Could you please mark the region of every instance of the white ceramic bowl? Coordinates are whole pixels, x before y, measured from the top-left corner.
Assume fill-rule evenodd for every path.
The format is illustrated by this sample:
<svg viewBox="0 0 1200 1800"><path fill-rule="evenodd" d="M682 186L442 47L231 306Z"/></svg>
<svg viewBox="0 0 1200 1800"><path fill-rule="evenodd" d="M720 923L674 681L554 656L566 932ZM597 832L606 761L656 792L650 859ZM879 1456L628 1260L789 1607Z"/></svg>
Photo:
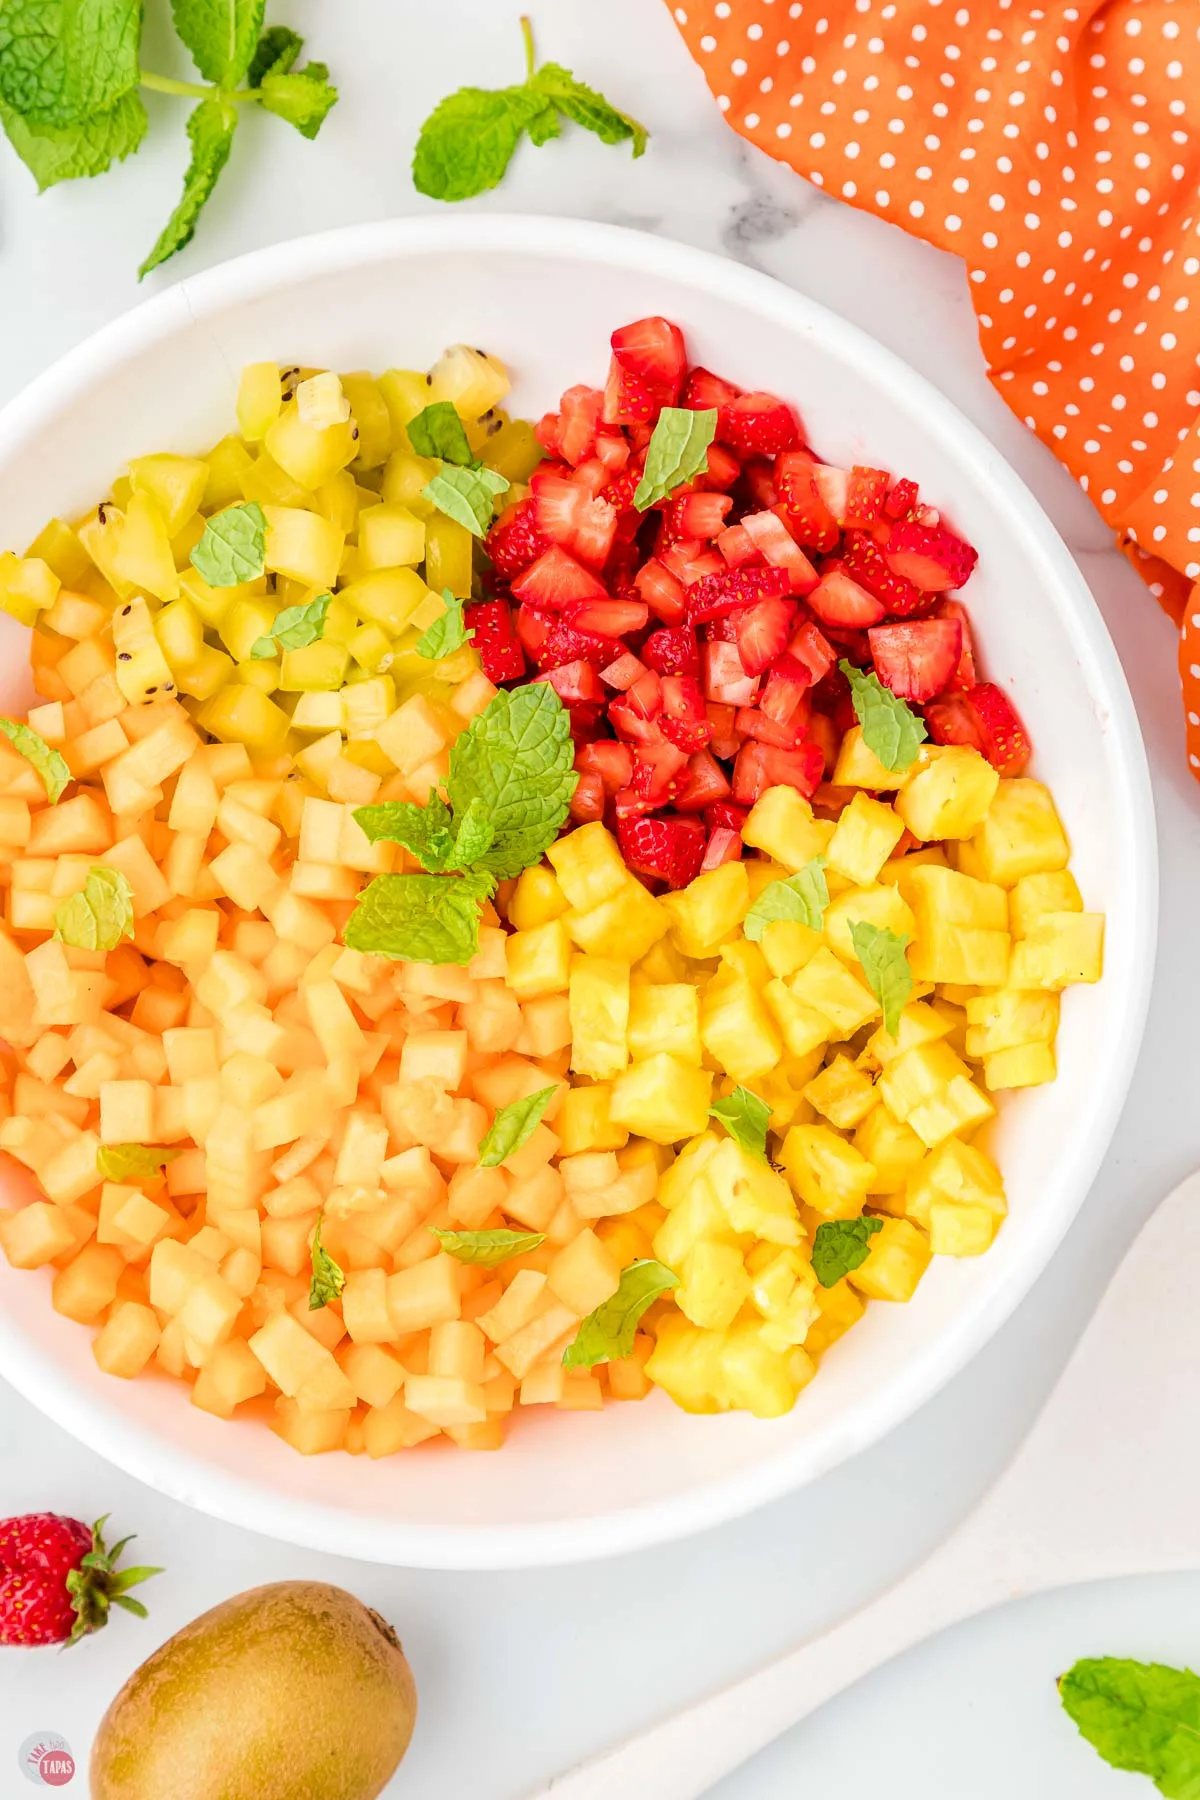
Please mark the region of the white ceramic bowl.
<svg viewBox="0 0 1200 1800"><path fill-rule="evenodd" d="M484 343L513 369L516 407L538 415L568 383L604 380L610 331L620 322L661 311L683 327L692 357L747 386L770 386L798 404L812 443L833 462L864 461L910 475L981 551L968 596L988 667L1015 696L1072 838L1074 867L1088 905L1109 918L1104 981L1065 996L1057 1083L1011 1098L998 1132L1012 1215L986 1258L936 1261L910 1306L873 1305L863 1323L835 1349L787 1419L685 1416L661 1396L591 1415L533 1411L500 1455L470 1456L443 1445L381 1461L299 1457L256 1423L222 1424L188 1405L183 1388L163 1378L120 1383L96 1371L88 1332L51 1312L47 1277L0 1268L0 1373L64 1428L150 1485L212 1514L280 1538L390 1564L492 1568L581 1560L682 1536L743 1512L812 1479L896 1426L950 1378L1003 1322L1046 1264L1088 1190L1122 1106L1144 1023L1156 930L1156 853L1148 776L1134 710L1109 637L1077 569L1038 505L990 445L937 391L876 343L804 297L746 268L651 236L569 220L465 216L369 225L267 250L205 273L157 296L68 355L0 415L0 545L22 545L48 516L93 504L130 455L158 448L196 452L230 429L239 366L259 358L346 368L427 365L448 342ZM23 645L11 627L4 705L24 700Z"/></svg>

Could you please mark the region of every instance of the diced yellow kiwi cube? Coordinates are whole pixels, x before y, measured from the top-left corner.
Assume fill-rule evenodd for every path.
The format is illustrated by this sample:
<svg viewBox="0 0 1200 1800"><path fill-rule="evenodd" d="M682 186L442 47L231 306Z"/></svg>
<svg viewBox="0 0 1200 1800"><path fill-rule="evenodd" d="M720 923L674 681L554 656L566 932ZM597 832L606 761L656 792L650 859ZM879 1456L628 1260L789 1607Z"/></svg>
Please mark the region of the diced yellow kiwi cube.
<svg viewBox="0 0 1200 1800"><path fill-rule="evenodd" d="M1070 850L1050 792L1043 784L1028 777L1001 781L986 818L970 842L983 878L1009 888L1025 875L1066 868Z"/></svg>
<svg viewBox="0 0 1200 1800"><path fill-rule="evenodd" d="M1014 939L1026 936L1036 919L1047 913L1083 912L1083 901L1077 884L1069 869L1060 871L1036 873L1021 877L1009 892L1009 926Z"/></svg>
<svg viewBox="0 0 1200 1800"><path fill-rule="evenodd" d="M226 612L217 628L219 636L232 657L239 662L251 662L253 645L261 638L270 635L278 608L274 597L263 595L237 600Z"/></svg>
<svg viewBox="0 0 1200 1800"><path fill-rule="evenodd" d="M905 1302L911 1299L932 1257L929 1241L917 1227L904 1219L884 1218L879 1231L870 1237L867 1260L846 1276L847 1281L861 1293L872 1299Z"/></svg>
<svg viewBox="0 0 1200 1800"><path fill-rule="evenodd" d="M23 625L35 626L41 612L54 605L61 584L49 565L39 558L18 559L12 552L0 553L0 608Z"/></svg>
<svg viewBox="0 0 1200 1800"><path fill-rule="evenodd" d="M205 512L212 514L243 498L245 477L253 465L253 458L240 437L230 434L218 442L208 453L206 459L208 474L202 505Z"/></svg>
<svg viewBox="0 0 1200 1800"><path fill-rule="evenodd" d="M200 507L208 483L209 471L207 463L198 459L165 453L133 458L128 466L133 493L144 492L154 501L170 538L174 539Z"/></svg>
<svg viewBox="0 0 1200 1800"><path fill-rule="evenodd" d="M318 514L302 508L268 504L263 508L267 519L265 559L267 569L289 577L321 591L331 590L337 579L344 543L344 534Z"/></svg>
<svg viewBox="0 0 1200 1800"><path fill-rule="evenodd" d="M572 1036L572 1069L581 1074L604 1078L616 1075L628 1065L627 1034L630 998L629 965L612 959L578 954L571 961L568 990Z"/></svg>
<svg viewBox="0 0 1200 1800"><path fill-rule="evenodd" d="M527 869L519 877L514 891L508 903L508 920L515 931L522 931L548 923L566 912L570 904L553 870L540 863Z"/></svg>
<svg viewBox="0 0 1200 1800"><path fill-rule="evenodd" d="M376 622L394 637L399 637L430 591L425 582L412 568L371 570L344 587L339 596L342 603L363 619Z"/></svg>
<svg viewBox="0 0 1200 1800"><path fill-rule="evenodd" d="M629 1056L635 1061L663 1052L677 1056L685 1061L699 1064L702 1058L699 994L697 988L689 983L656 984L634 980L631 988L628 1031Z"/></svg>
<svg viewBox="0 0 1200 1800"><path fill-rule="evenodd" d="M349 663L349 653L346 646L320 639L309 645L283 651L278 687L285 692L335 691L340 689Z"/></svg>
<svg viewBox="0 0 1200 1800"><path fill-rule="evenodd" d="M236 405L238 428L243 438L251 442L261 441L280 413L282 404L282 387L279 367L274 363L261 362L243 366L240 377Z"/></svg>
<svg viewBox="0 0 1200 1800"><path fill-rule="evenodd" d="M204 624L188 598L182 597L159 610L152 621L155 635L167 661L175 672L192 667L200 660L205 647Z"/></svg>
<svg viewBox="0 0 1200 1800"><path fill-rule="evenodd" d="M124 583L143 593L148 593L163 601L174 600L179 593L179 581L166 521L149 491L139 489L131 493L123 522L112 557L112 568Z"/></svg>
<svg viewBox="0 0 1200 1800"><path fill-rule="evenodd" d="M856 725L846 732L842 739L832 779L834 786L866 789L876 792L902 789L908 777L909 769L889 770L865 743L861 726Z"/></svg>
<svg viewBox="0 0 1200 1800"><path fill-rule="evenodd" d="M506 982L519 999L530 999L540 995L567 991L572 957L571 941L561 918L551 920L543 925L509 935L505 940Z"/></svg>
<svg viewBox="0 0 1200 1800"><path fill-rule="evenodd" d="M861 1210L875 1175L873 1165L849 1142L827 1124L793 1126L784 1137L781 1159L792 1188L806 1204L826 1216L842 1218L856 1216Z"/></svg>
<svg viewBox="0 0 1200 1800"><path fill-rule="evenodd" d="M739 928L750 906L749 880L745 864L737 860L700 875L683 890L663 895L659 903L670 915L673 941L685 956L700 958L714 955L722 942Z"/></svg>
<svg viewBox="0 0 1200 1800"><path fill-rule="evenodd" d="M381 491L383 501L390 505L397 504L406 506L421 518L428 520L436 510L431 503L423 497L425 488L437 473L440 465L436 459L418 456L406 448L398 448L388 459L384 472ZM381 389L387 380L386 376L381 379Z"/></svg>
<svg viewBox="0 0 1200 1800"><path fill-rule="evenodd" d="M894 809L860 791L855 794L840 816L825 853L830 867L861 887L873 883L904 832L905 822Z"/></svg>
<svg viewBox="0 0 1200 1800"><path fill-rule="evenodd" d="M701 1240L686 1254L680 1268L681 1284L673 1296L682 1313L694 1324L707 1329L722 1330L733 1323L748 1295L750 1284L739 1249L732 1245Z"/></svg>
<svg viewBox="0 0 1200 1800"><path fill-rule="evenodd" d="M200 706L199 721L210 734L223 742L243 744L261 756L279 755L284 750L290 725L290 716L259 690L241 683L232 683L220 689Z"/></svg>
<svg viewBox="0 0 1200 1800"><path fill-rule="evenodd" d="M793 788L781 785L766 790L752 808L743 828L743 841L752 847L760 849L791 872L799 872L813 857L826 852L834 831L833 822L814 818L810 804Z"/></svg>
<svg viewBox="0 0 1200 1800"><path fill-rule="evenodd" d="M876 1097L872 1080L856 1066L849 1056L839 1053L802 1091L816 1110L841 1130L849 1130L859 1124L876 1105Z"/></svg>
<svg viewBox="0 0 1200 1800"><path fill-rule="evenodd" d="M380 625L372 621L357 628L345 642L345 648L358 666L368 675L390 671L394 662L394 652L393 641ZM332 643L337 640L330 639L326 630L324 641Z"/></svg>
<svg viewBox="0 0 1200 1800"><path fill-rule="evenodd" d="M986 1056L983 1060L983 1075L985 1086L991 1091L1044 1084L1055 1080L1057 1072L1055 1051L1052 1043L1041 1042L1017 1046Z"/></svg>
<svg viewBox="0 0 1200 1800"><path fill-rule="evenodd" d="M463 525L439 512L435 512L426 520L425 573L428 586L439 593L446 589L460 598L469 599L472 591L473 573L473 536Z"/></svg>
<svg viewBox="0 0 1200 1800"><path fill-rule="evenodd" d="M341 375L341 386L351 409L358 432L354 465L356 469L367 470L379 468L384 464L393 446L393 432L391 414L378 382L368 371L357 371Z"/></svg>
<svg viewBox="0 0 1200 1800"><path fill-rule="evenodd" d="M1104 915L1096 913L1061 912L1041 914L1032 924L1027 935L1014 946L1009 981L1012 987L1058 990L1077 983L1094 983L1101 978L1103 962Z"/></svg>
<svg viewBox="0 0 1200 1800"><path fill-rule="evenodd" d="M930 1249L933 1254L959 1257L980 1255L990 1247L996 1227L996 1217L984 1206L950 1204L936 1201L931 1207L928 1226Z"/></svg>
<svg viewBox="0 0 1200 1800"><path fill-rule="evenodd" d="M562 892L571 908L577 911L586 911L621 892L631 879L615 839L602 823L596 821L584 825L559 838L549 849L547 854Z"/></svg>
<svg viewBox="0 0 1200 1800"><path fill-rule="evenodd" d="M464 421L474 421L499 404L511 387L506 367L498 358L464 344L457 344L447 348L429 372L427 402L450 401Z"/></svg>
<svg viewBox="0 0 1200 1800"><path fill-rule="evenodd" d="M746 979L737 977L712 983L702 992L700 1006L700 1033L704 1050L738 1083L752 1083L756 1076L775 1067L783 1053L783 1043L762 997Z"/></svg>
<svg viewBox="0 0 1200 1800"><path fill-rule="evenodd" d="M360 568L364 570L400 566L413 566L421 562L425 555L426 523L404 507L381 504L365 508L358 514L358 547Z"/></svg>
<svg viewBox="0 0 1200 1800"><path fill-rule="evenodd" d="M701 1134L706 1128L711 1100L712 1074L669 1054L663 1052L631 1065L613 1079L610 1117L638 1135L663 1145Z"/></svg>
<svg viewBox="0 0 1200 1800"><path fill-rule="evenodd" d="M968 838L985 820L1000 778L989 762L974 747L959 745L927 745L922 748L895 803L895 812L918 841Z"/></svg>
<svg viewBox="0 0 1200 1800"><path fill-rule="evenodd" d="M74 530L61 519L52 518L26 548L25 559L44 561L65 587L74 588L86 575L91 565L87 553Z"/></svg>
<svg viewBox="0 0 1200 1800"><path fill-rule="evenodd" d="M486 465L505 477L512 483L525 483L543 457L544 452L528 422L519 418L504 421L497 432L490 433L482 449L482 459Z"/></svg>
<svg viewBox="0 0 1200 1800"><path fill-rule="evenodd" d="M848 1037L880 1013L880 1006L872 993L831 950L822 948L804 965L788 984L794 998L803 1005L823 1015L840 1035Z"/></svg>
<svg viewBox="0 0 1200 1800"><path fill-rule="evenodd" d="M353 422L349 417L327 423L308 423L301 414L297 400L284 405L279 415L268 427L264 436L265 451L299 487L310 493L354 458L357 446Z"/></svg>

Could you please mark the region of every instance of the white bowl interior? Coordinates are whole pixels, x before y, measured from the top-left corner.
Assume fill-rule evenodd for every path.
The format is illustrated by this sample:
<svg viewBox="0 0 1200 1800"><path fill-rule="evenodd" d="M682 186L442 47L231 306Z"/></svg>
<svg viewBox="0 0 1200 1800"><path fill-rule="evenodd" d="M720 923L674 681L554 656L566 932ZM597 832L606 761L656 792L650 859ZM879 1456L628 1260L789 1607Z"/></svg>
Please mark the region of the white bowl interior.
<svg viewBox="0 0 1200 1800"><path fill-rule="evenodd" d="M257 1424L222 1424L188 1406L183 1388L162 1379L120 1384L97 1373L85 1330L52 1314L45 1275L16 1274L0 1261L0 1371L71 1430L155 1486L255 1529L384 1561L482 1567L582 1558L697 1529L799 1484L864 1446L920 1404L997 1327L1038 1274L1082 1199L1111 1134L1133 1064L1149 986L1155 896L1153 826L1141 741L1120 670L1093 602L1042 513L993 450L939 395L878 346L805 299L731 264L635 234L559 221L473 219L376 226L263 253L168 292L75 353L0 418L0 544L22 545L51 513L71 514L100 498L129 455L161 447L196 452L230 429L239 366L260 358L354 367L426 366L448 342L481 343L507 360L515 376L515 406L536 415L573 381L602 382L614 325L656 311L679 321L695 359L747 386L770 386L798 404L811 441L830 461L864 461L911 475L981 552L967 595L987 666L1016 697L1069 831L1084 902L1109 917L1105 980L1064 997L1058 1082L1007 1101L996 1134L1012 1216L986 1258L936 1261L911 1306L874 1305L786 1419L690 1418L661 1397L584 1416L538 1410L522 1418L502 1454L474 1457L437 1445L376 1463L336 1455L302 1460ZM0 701L11 707L26 698L21 637L11 626Z"/></svg>

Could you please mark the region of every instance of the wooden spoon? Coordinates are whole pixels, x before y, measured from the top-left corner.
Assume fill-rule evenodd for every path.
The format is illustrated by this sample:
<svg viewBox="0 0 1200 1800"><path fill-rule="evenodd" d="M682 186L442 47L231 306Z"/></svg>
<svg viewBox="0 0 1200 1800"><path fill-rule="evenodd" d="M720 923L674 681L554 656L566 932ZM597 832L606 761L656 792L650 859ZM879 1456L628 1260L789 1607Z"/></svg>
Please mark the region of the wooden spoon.
<svg viewBox="0 0 1200 1800"><path fill-rule="evenodd" d="M1197 1170L1165 1199L1127 1252L1070 1361L1016 1457L966 1520L917 1568L859 1611L752 1674L554 1779L526 1800L622 1800L637 1793L658 1800L694 1800L783 1732L864 1675L933 1633L1013 1598L1083 1581L1200 1567L1200 1441L1190 1426L1200 1385L1200 1175Z"/></svg>

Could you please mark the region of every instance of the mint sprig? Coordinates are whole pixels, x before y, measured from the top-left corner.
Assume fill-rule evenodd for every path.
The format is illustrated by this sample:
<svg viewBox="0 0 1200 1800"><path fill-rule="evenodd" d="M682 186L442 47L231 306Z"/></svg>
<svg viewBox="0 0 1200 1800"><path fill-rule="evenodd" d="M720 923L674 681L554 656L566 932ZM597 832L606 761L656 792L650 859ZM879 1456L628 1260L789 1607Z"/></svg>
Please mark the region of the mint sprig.
<svg viewBox="0 0 1200 1800"><path fill-rule="evenodd" d="M844 658L837 665L849 683L855 715L862 730L863 741L885 768L893 772L905 771L912 764L928 734L924 721L884 684L873 671L860 670Z"/></svg>
<svg viewBox="0 0 1200 1800"><path fill-rule="evenodd" d="M420 456L434 457L453 464L468 466L475 461L461 418L451 402L433 402L412 418L405 428L413 451Z"/></svg>
<svg viewBox="0 0 1200 1800"><path fill-rule="evenodd" d="M330 1301L339 1298L345 1286L345 1273L325 1248L320 1239L324 1213L318 1217L311 1246L311 1276L309 1292L309 1310L322 1310Z"/></svg>
<svg viewBox="0 0 1200 1800"><path fill-rule="evenodd" d="M83 888L65 900L55 911L55 938L74 947L106 952L115 949L121 941L134 935L133 891L124 872L98 864L89 870Z"/></svg>
<svg viewBox="0 0 1200 1800"><path fill-rule="evenodd" d="M623 1358L632 1354L637 1327L643 1315L656 1300L679 1286L679 1278L671 1269L651 1258L629 1264L622 1273L617 1291L582 1320L575 1338L563 1353L562 1362L567 1369L589 1369L599 1362Z"/></svg>
<svg viewBox="0 0 1200 1800"><path fill-rule="evenodd" d="M304 605L284 608L275 616L270 633L255 640L251 647L251 659L272 658L281 650L304 648L323 638L327 614L332 601L332 594L325 592Z"/></svg>
<svg viewBox="0 0 1200 1800"><path fill-rule="evenodd" d="M814 1273L821 1286L828 1288L864 1263L870 1253L870 1239L882 1229L882 1221L875 1217L862 1216L851 1219L824 1221L817 1227L812 1246L812 1264Z"/></svg>
<svg viewBox="0 0 1200 1800"><path fill-rule="evenodd" d="M455 876L424 874L388 874L377 876L363 891L343 931L344 942L350 948L391 959L437 964L469 964L477 953L481 907L494 890L494 881L484 872L474 871Z"/></svg>
<svg viewBox="0 0 1200 1800"><path fill-rule="evenodd" d="M123 1183L149 1180L158 1174L163 1166L183 1154L182 1148L128 1143L102 1146L98 1151L96 1161L97 1172L104 1180L116 1183Z"/></svg>
<svg viewBox="0 0 1200 1800"><path fill-rule="evenodd" d="M256 501L228 506L208 519L201 536L190 552L190 561L205 582L215 588L235 586L258 578L265 570L266 516Z"/></svg>
<svg viewBox="0 0 1200 1800"><path fill-rule="evenodd" d="M509 489L510 484L504 476L478 463L466 465L445 464L422 490L422 498L469 531L473 536L483 538L490 526L494 515L496 499Z"/></svg>
<svg viewBox="0 0 1200 1800"><path fill-rule="evenodd" d="M901 1015L912 993L913 977L906 955L907 938L865 921L854 921L850 928L853 946L872 992L882 1007L885 1032L894 1037L898 1029Z"/></svg>
<svg viewBox="0 0 1200 1800"><path fill-rule="evenodd" d="M824 912L829 903L828 887L824 872L825 858L817 855L794 875L770 883L762 890L744 920L744 934L752 942L760 942L768 924L783 921L800 922L816 932L822 928Z"/></svg>
<svg viewBox="0 0 1200 1800"><path fill-rule="evenodd" d="M189 243L203 208L227 162L242 108L255 104L283 119L307 138L314 137L338 96L324 63L295 67L303 40L286 26L263 29L265 0L171 0L171 19L204 81L196 84L158 75L141 66L142 0L5 0L0 6L0 124L42 191L60 181L97 175L140 148L148 123L141 89L197 101L187 125L191 154L180 201L139 272L142 276Z"/></svg>
<svg viewBox="0 0 1200 1800"><path fill-rule="evenodd" d="M430 197L449 202L465 200L498 186L523 135L537 147L560 135L560 116L599 137L606 144L630 143L635 159L644 153L648 135L644 127L560 65L549 63L537 68L530 20L521 18L526 54L526 82L497 90L465 86L441 101L423 124L415 149L412 170L415 188Z"/></svg>
<svg viewBox="0 0 1200 1800"><path fill-rule="evenodd" d="M66 787L73 778L69 766L59 751L48 745L38 733L26 724L0 716L0 731L33 767L40 776L51 804L56 804Z"/></svg>
<svg viewBox="0 0 1200 1800"><path fill-rule="evenodd" d="M1168 1800L1184 1800L1200 1791L1200 1678L1190 1670L1120 1658L1104 1657L1079 1660L1058 1682L1062 1705L1084 1738L1111 1767L1148 1776Z"/></svg>
<svg viewBox="0 0 1200 1800"><path fill-rule="evenodd" d="M527 1253L539 1247L546 1240L543 1233L498 1228L467 1231L457 1231L432 1226L428 1228L446 1253L471 1266L494 1268L515 1256Z"/></svg>
<svg viewBox="0 0 1200 1800"><path fill-rule="evenodd" d="M480 1167L497 1167L514 1154L526 1143L540 1122L557 1089L551 1085L498 1110L489 1129L480 1144L478 1163Z"/></svg>
<svg viewBox="0 0 1200 1800"><path fill-rule="evenodd" d="M769 1161L767 1150L767 1134L771 1113L769 1105L758 1096L739 1084L730 1094L717 1100L710 1108L709 1116L717 1119L743 1150L765 1162Z"/></svg>
<svg viewBox="0 0 1200 1800"><path fill-rule="evenodd" d="M715 438L718 416L717 409L699 410L665 407L661 411L647 447L644 472L633 495L635 508L644 511L708 469L708 450Z"/></svg>
<svg viewBox="0 0 1200 1800"><path fill-rule="evenodd" d="M442 591L447 611L429 626L415 645L416 653L424 658L436 661L448 657L473 639L475 633L466 627L464 617L464 601L447 588Z"/></svg>

